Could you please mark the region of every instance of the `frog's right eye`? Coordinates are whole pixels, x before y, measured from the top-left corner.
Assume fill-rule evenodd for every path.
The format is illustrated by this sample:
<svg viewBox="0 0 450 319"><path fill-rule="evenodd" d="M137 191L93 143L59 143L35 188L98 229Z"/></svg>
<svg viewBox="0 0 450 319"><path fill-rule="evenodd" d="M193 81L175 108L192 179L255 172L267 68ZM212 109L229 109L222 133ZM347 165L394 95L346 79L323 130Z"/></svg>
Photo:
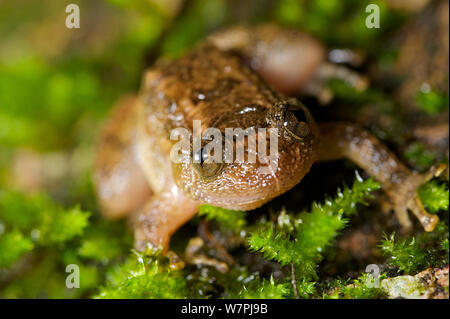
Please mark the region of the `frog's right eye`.
<svg viewBox="0 0 450 319"><path fill-rule="evenodd" d="M203 147L201 150L193 154L192 166L194 170L201 178L206 179L211 179L219 175L222 171L225 165L222 163L215 162L212 156L209 156L208 151Z"/></svg>
<svg viewBox="0 0 450 319"><path fill-rule="evenodd" d="M307 109L300 104L291 104L287 109L284 115L283 125L289 134L293 137L298 140L303 140L312 137L313 131L312 125L314 125L312 117Z"/></svg>

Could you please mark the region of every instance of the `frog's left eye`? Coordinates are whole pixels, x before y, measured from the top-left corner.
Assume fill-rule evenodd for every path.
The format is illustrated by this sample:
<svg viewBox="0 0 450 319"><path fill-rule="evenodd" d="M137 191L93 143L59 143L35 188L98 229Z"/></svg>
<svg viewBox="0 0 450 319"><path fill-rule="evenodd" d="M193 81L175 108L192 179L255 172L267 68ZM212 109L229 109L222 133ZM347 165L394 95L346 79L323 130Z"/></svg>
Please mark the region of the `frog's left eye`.
<svg viewBox="0 0 450 319"><path fill-rule="evenodd" d="M288 106L288 107L284 116L283 125L289 134L293 137L298 140L303 140L312 137L312 129L313 121L312 117L309 112L305 107L300 104L292 104Z"/></svg>
<svg viewBox="0 0 450 319"><path fill-rule="evenodd" d="M212 156L210 156L205 148L203 148L195 154L192 162L192 166L197 174L204 179L211 179L219 175L222 171L224 167L224 163L219 163L214 161Z"/></svg>

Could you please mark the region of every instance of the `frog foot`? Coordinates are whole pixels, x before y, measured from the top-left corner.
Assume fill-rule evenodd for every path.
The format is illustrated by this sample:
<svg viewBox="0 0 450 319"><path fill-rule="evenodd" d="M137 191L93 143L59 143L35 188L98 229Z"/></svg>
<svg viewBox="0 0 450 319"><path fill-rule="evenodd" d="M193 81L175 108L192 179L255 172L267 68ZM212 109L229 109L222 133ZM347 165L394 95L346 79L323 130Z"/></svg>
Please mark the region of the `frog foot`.
<svg viewBox="0 0 450 319"><path fill-rule="evenodd" d="M218 241L213 234L210 229L210 224L207 220L203 220L200 224L198 230L200 237L207 242L208 246L209 246L214 249L218 258L225 262L229 265L233 265L235 262L233 258L228 252L226 248L220 243Z"/></svg>
<svg viewBox="0 0 450 319"><path fill-rule="evenodd" d="M185 258L187 263L195 265L210 266L214 267L218 272L224 273L228 272L229 268L226 263L199 253L200 249L204 246L204 241L199 237L193 237L189 242L186 248L185 254Z"/></svg>
<svg viewBox="0 0 450 319"><path fill-rule="evenodd" d="M423 174L413 173L403 179L394 187L387 190L387 194L392 204L392 207L402 227L402 232L408 232L413 227L408 216L408 210L414 214L422 225L425 231L429 232L433 231L439 220L438 216L427 212L418 194L418 188L425 183L435 177L441 176L447 169L447 165L441 163L440 165L433 167L427 172Z"/></svg>
<svg viewBox="0 0 450 319"><path fill-rule="evenodd" d="M170 250L169 250L166 255L169 259L169 268L172 270L180 270L184 268L185 266L185 262L174 252Z"/></svg>

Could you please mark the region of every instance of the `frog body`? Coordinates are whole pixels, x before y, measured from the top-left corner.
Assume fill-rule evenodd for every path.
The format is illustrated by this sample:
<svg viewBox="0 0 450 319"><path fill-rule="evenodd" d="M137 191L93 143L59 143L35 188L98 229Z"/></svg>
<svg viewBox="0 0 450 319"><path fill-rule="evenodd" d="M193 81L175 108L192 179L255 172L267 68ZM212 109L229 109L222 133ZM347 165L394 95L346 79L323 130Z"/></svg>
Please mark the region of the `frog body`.
<svg viewBox="0 0 450 319"><path fill-rule="evenodd" d="M381 182L401 224L406 228L412 227L406 211L411 210L429 232L437 223L437 217L426 212L417 197L416 189L428 179L442 171L438 169L423 175L410 171L383 145L372 135L358 126L348 123L330 123L316 124L306 107L289 95L302 91L319 78L318 74L324 61L324 49L315 41L301 33L269 25L252 28L240 27L213 35L186 55L172 62L161 63L145 73L139 95L125 98L114 110L101 133L96 160L94 179L100 204L105 215L112 218L130 216L134 227L136 248L142 250L150 243L161 247L167 252L171 235L194 216L201 204L209 204L230 209L249 210L259 207L298 184L316 161L349 158ZM175 164L170 155L176 141L170 138L173 129L184 128L192 133L194 120L201 121L202 131L213 126L223 134L226 128L276 129L278 142L275 167L268 173L260 169L268 165L258 161L222 163L185 161ZM357 77L351 74L355 83Z"/></svg>

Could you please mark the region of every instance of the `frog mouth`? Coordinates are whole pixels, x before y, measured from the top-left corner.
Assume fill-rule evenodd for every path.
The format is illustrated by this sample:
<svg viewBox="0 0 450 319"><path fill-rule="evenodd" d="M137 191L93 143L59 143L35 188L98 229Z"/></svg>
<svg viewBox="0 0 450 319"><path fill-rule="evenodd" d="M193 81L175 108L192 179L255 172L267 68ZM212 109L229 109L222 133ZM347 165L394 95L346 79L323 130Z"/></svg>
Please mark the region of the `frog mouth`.
<svg viewBox="0 0 450 319"><path fill-rule="evenodd" d="M202 202L210 204L215 206L233 210L242 210L246 211L255 209L260 207L274 198L283 192L280 182L276 179L273 182L272 187L264 188L254 192L245 191L241 191L226 195L216 192L209 194L201 194L197 199Z"/></svg>
<svg viewBox="0 0 450 319"><path fill-rule="evenodd" d="M214 202L214 205L223 208L233 210L242 210L246 211L255 209L260 207L270 200L271 199L266 199L262 200L261 197L251 199L247 200L243 200L241 196L235 200L228 198L227 201L224 201L220 203Z"/></svg>

